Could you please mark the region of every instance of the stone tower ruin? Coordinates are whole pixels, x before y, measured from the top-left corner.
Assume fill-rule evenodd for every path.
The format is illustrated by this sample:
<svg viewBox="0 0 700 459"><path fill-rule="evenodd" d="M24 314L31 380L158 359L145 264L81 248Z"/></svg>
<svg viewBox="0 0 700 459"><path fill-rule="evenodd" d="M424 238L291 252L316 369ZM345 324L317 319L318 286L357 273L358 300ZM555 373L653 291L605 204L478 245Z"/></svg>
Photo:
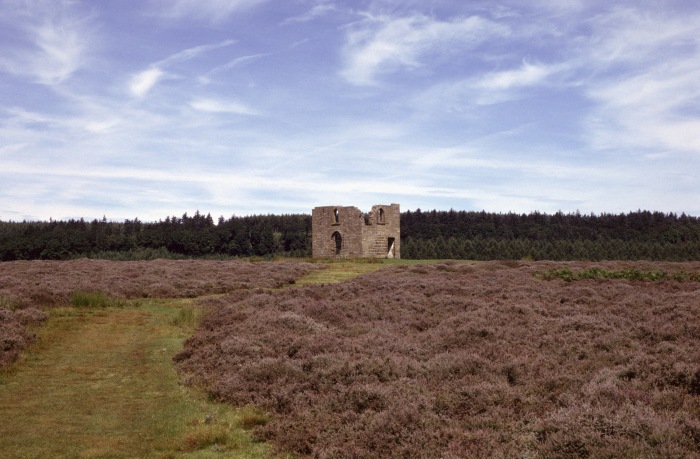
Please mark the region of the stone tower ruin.
<svg viewBox="0 0 700 459"><path fill-rule="evenodd" d="M324 206L314 208L312 212L312 256L319 258L361 258L365 257L386 258L400 258L400 207L398 203L389 205L375 205L369 214L363 214L358 208L350 206Z"/></svg>

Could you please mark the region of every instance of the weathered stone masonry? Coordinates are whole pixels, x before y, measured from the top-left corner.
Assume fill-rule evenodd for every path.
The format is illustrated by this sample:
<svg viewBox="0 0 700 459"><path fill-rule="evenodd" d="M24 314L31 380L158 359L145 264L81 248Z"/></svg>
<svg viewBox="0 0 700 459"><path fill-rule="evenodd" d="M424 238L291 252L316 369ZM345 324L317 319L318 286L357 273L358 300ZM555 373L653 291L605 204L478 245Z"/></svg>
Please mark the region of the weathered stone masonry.
<svg viewBox="0 0 700 459"><path fill-rule="evenodd" d="M382 258L400 258L400 207L398 203L389 205L375 205L369 214L365 215L356 207L348 206L324 206L314 208L312 212L312 253L314 257L323 258L331 258L335 257L348 258L373 257Z"/></svg>

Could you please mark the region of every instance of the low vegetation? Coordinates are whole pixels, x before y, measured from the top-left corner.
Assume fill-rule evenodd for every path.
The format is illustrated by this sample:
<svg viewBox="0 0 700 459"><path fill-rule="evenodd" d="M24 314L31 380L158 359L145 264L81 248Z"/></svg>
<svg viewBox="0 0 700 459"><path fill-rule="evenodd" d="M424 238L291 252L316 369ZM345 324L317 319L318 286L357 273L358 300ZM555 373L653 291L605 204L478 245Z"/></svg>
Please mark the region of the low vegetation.
<svg viewBox="0 0 700 459"><path fill-rule="evenodd" d="M74 306L52 308L50 321L37 332L36 344L19 364L0 375L0 457L168 458L181 457L202 458L211 457L262 458L269 457L267 446L250 438L239 425L248 422L249 413L211 402L199 392L183 389L172 367L172 357L181 347L182 340L192 333L194 322L175 318L181 316L181 312L196 309L189 300L149 300L126 301L117 308ZM194 317L186 312L181 317Z"/></svg>
<svg viewBox="0 0 700 459"><path fill-rule="evenodd" d="M569 282L572 281L594 279L623 279L637 281L655 282L667 280L674 280L680 282L690 281L695 282L700 282L700 273L694 272L679 271L671 273L665 271L659 270L646 271L637 269L607 270L597 267L593 267L580 270L575 270L568 267L535 272L535 276L544 280L561 279Z"/></svg>
<svg viewBox="0 0 700 459"><path fill-rule="evenodd" d="M100 291L75 291L71 296L71 305L77 307L96 308L117 307L121 307L125 306L126 302L124 299L119 298L108 295Z"/></svg>
<svg viewBox="0 0 700 459"><path fill-rule="evenodd" d="M0 263L0 297L18 307L33 306L46 307L69 304L75 292L100 292L104 295L126 299L135 298L191 298L206 295L227 293L234 290L256 288L278 288L294 282L297 278L322 267L321 265L294 261L264 262L234 261L176 260L131 261L115 262L102 260L81 259L66 261L35 260Z"/></svg>
<svg viewBox="0 0 700 459"><path fill-rule="evenodd" d="M19 315L9 309L0 308L0 369L9 365L15 361L19 356L21 351L31 344L35 339L35 334L27 329L26 324L22 323Z"/></svg>
<svg viewBox="0 0 700 459"><path fill-rule="evenodd" d="M184 390L172 365L172 357L182 346L182 341L192 333L205 311L187 297L269 289L293 284L298 277L316 270L322 266L299 262L265 263L198 261L112 262L78 260L65 262L22 262L0 263L0 457L185 457L198 458L211 457L260 458L269 456L268 446L251 438L245 431L267 424L267 414L253 406L236 409L209 401L200 391ZM173 296L181 299L156 299Z"/></svg>
<svg viewBox="0 0 700 459"><path fill-rule="evenodd" d="M240 406L257 406L268 416L252 430L258 438L272 441L280 451L290 451L301 457L432 457L455 458L527 457L560 458L613 457L696 457L700 447L700 323L697 319L700 284L674 280L674 273L698 273L700 264L607 263L585 264L496 262L479 264L398 265L340 283L274 291L240 292L201 303L209 310L197 332L175 358L185 383L204 388L216 399ZM533 274L563 269L592 272L593 267L602 273L663 271L668 275L653 282L621 276L600 276L569 282L556 276L547 282Z"/></svg>
<svg viewBox="0 0 700 459"><path fill-rule="evenodd" d="M355 277L382 269L387 266L387 260L381 260L374 258L358 259L320 260L316 260L325 263L325 268L314 271L298 280L289 286L337 283L351 279Z"/></svg>
<svg viewBox="0 0 700 459"><path fill-rule="evenodd" d="M115 262L82 260L66 262L0 262L0 365L0 419L14 422L0 422L0 452L11 451L20 457L268 457L270 445L282 454L300 458L401 457L483 458L500 457L582 458L593 457L697 457L700 445L700 326L697 317L700 300L699 263L629 262L441 262L430 264L337 262L320 272L314 263L186 261ZM21 354L20 363L6 368L33 341L32 351ZM158 296L181 297L159 301Z"/></svg>
<svg viewBox="0 0 700 459"><path fill-rule="evenodd" d="M119 307L124 305L126 299L141 298L189 298L255 288L277 288L294 283L296 279L323 266L317 264L287 261L276 262L178 260L160 260L132 262L112 262L101 260L82 259L67 261L21 261L0 263L0 368L16 360L22 350L34 341L34 335L26 326L43 320L41 308L69 305L94 308Z"/></svg>

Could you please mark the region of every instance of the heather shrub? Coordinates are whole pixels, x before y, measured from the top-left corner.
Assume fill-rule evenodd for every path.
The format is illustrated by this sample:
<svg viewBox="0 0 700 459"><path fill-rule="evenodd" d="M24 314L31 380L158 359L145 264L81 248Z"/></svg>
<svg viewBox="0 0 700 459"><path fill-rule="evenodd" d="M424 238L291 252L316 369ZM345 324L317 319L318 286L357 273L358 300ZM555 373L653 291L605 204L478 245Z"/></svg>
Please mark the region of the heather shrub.
<svg viewBox="0 0 700 459"><path fill-rule="evenodd" d="M16 361L19 356L20 352L35 340L35 335L29 332L13 312L8 309L0 308L0 368L5 367Z"/></svg>
<svg viewBox="0 0 700 459"><path fill-rule="evenodd" d="M101 292L108 296L127 299L149 297L163 298L186 297L197 297L205 295L230 293L240 289L267 288L279 288L302 276L322 267L310 263L291 261L256 263L241 261L173 260L131 261L114 261L82 259L66 261L20 261L0 263L0 305L12 309L29 306L44 307L70 304L74 292Z"/></svg>
<svg viewBox="0 0 700 459"><path fill-rule="evenodd" d="M310 263L292 261L261 263L236 261L168 260L138 261L113 261L81 259L68 261L20 261L0 263L0 310L4 314L0 332L1 347L0 366L12 362L33 338L33 334L26 330L25 326L38 324L46 319L46 314L40 310L48 307L69 305L84 308L124 307L126 299L150 297L164 298L181 297L195 297L213 294L229 294L232 301L242 297L259 288L279 288L321 267ZM190 325L195 323L203 313L204 305L191 308L183 308L173 320L173 324Z"/></svg>
<svg viewBox="0 0 700 459"><path fill-rule="evenodd" d="M698 271L698 264L610 263L492 263L476 264L447 263L393 267L340 284L258 292L207 300L207 314L176 360L184 381L204 387L216 399L243 406L253 405L269 416L266 422L253 428L254 434L299 457L445 457L654 457L697 457L700 367L700 325L696 319L700 289L695 282L677 282L672 273ZM565 269L573 273L591 268L607 272L668 272L667 278L649 281L627 276L593 276L570 283L559 278L546 282L533 273Z"/></svg>
<svg viewBox="0 0 700 459"><path fill-rule="evenodd" d="M23 305L18 299L8 296L0 294L0 308L7 309L13 311L18 309Z"/></svg>
<svg viewBox="0 0 700 459"><path fill-rule="evenodd" d="M28 308L20 309L15 310L14 313L16 318L21 324L26 326L31 325L37 325L43 322L48 318L48 314L45 312L33 307Z"/></svg>

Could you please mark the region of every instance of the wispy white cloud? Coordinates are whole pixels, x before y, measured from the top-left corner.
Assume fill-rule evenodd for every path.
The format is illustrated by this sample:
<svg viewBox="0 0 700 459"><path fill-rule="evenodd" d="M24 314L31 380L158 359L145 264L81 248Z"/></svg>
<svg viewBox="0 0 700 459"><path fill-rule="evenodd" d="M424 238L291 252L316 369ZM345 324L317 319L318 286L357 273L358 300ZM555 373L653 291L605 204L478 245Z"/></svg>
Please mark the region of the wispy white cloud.
<svg viewBox="0 0 700 459"><path fill-rule="evenodd" d="M682 16L648 15L626 9L595 17L592 24L595 32L581 58L581 64L600 71L587 80L586 95L597 104L588 117L586 127L590 132L588 137L595 148L633 150L659 158L658 153L667 151L700 153L700 121L696 107L700 106L700 59L696 51L700 48L700 14L696 13Z"/></svg>
<svg viewBox="0 0 700 459"><path fill-rule="evenodd" d="M652 13L641 9L630 7L620 7L594 15L586 20L585 24L591 28L590 38L577 40L583 52L595 65L594 69L599 72L628 65L643 64L654 64L648 60L654 55L658 56L657 62L662 62L669 58L696 56L697 32L700 26L697 24L698 12L693 12L683 15L675 15L667 14L662 11Z"/></svg>
<svg viewBox="0 0 700 459"><path fill-rule="evenodd" d="M505 102L522 96L524 90L535 88L549 84L551 77L567 68L562 64L533 64L524 60L520 67L501 71L483 73L475 77L469 77L459 80L439 83L421 94L416 100L427 107L439 107L443 109L460 111L467 107L488 105Z"/></svg>
<svg viewBox="0 0 700 459"><path fill-rule="evenodd" d="M55 23L41 25L34 30L35 42L39 52L31 58L30 67L41 83L52 84L60 82L72 75L79 67L86 48L85 37L75 24Z"/></svg>
<svg viewBox="0 0 700 459"><path fill-rule="evenodd" d="M194 109L198 111L212 113L224 113L242 115L257 115L256 111L240 103L231 101L224 101L212 99L198 99L190 102L190 106Z"/></svg>
<svg viewBox="0 0 700 459"><path fill-rule="evenodd" d="M497 91L504 91L519 87L536 86L542 83L552 74L558 70L556 66L537 64L532 64L524 60L522 64L518 69L487 73L481 76L474 82L474 87L480 90Z"/></svg>
<svg viewBox="0 0 700 459"><path fill-rule="evenodd" d="M14 144L9 144L0 146L0 155L11 155L21 151L25 149L29 144L25 143L16 143Z"/></svg>
<svg viewBox="0 0 700 459"><path fill-rule="evenodd" d="M141 98L145 96L166 74L165 69L176 64L192 60L208 52L233 45L237 41L228 39L220 42L192 47L180 51L150 65L148 69L142 71L136 74L131 77L128 84L129 90L133 96ZM200 77L200 81L207 83L207 79Z"/></svg>
<svg viewBox="0 0 700 459"><path fill-rule="evenodd" d="M490 149L485 141L481 144L446 148L421 148L401 151L402 161L402 171L412 177L425 177L435 184L435 177L440 177L440 182L446 187L457 188L471 184L478 188L498 190L498 195L519 193L543 196L550 194L563 198L564 194L572 196L585 190L580 188L582 184L626 183L634 179L634 173L628 169L620 169L596 162L589 163L580 158L576 162L570 157L543 156L534 151L525 153L515 152L504 146L492 145ZM559 187L559 192L553 191Z"/></svg>
<svg viewBox="0 0 700 459"><path fill-rule="evenodd" d="M422 66L421 58L429 53L450 55L467 52L473 47L496 36L509 34L506 26L475 16L445 21L419 14L410 16L398 18L384 16L370 16L365 20L348 28L346 45L344 50L345 62L341 75L353 84L364 85L375 83L378 74Z"/></svg>
<svg viewBox="0 0 700 459"><path fill-rule="evenodd" d="M198 81L203 84L207 84L211 82L212 76L218 73L247 65L257 61L272 54L268 53L262 53L260 54L256 54L238 57L222 65L215 67L199 77L198 76Z"/></svg>
<svg viewBox="0 0 700 459"><path fill-rule="evenodd" d="M280 23L283 25L295 23L300 23L312 21L318 18L338 10L338 8L335 4L325 1L323 1L310 9L304 13L300 15L291 17L284 20Z"/></svg>
<svg viewBox="0 0 700 459"><path fill-rule="evenodd" d="M223 209L230 205L232 196L245 197L259 193L274 190L284 196L295 196L285 204L297 210L308 212L318 195L326 196L330 200L345 201L349 195L359 199L381 195L394 196L471 197L471 192L455 187L438 187L428 184L394 182L357 178L351 181L341 181L326 177L315 177L311 174L304 176L302 181L300 176L273 176L260 171L236 171L192 170L184 174L177 174L167 168L93 168L86 170L59 166L38 175L46 183L62 183L61 178L70 178L75 188L79 189L96 182L116 183L128 179L130 189L141 189L144 184L150 184L144 188L151 189L153 183L159 184L161 189L160 194L171 194L168 201L176 201L183 198L183 188L191 189L196 187L206 194L209 206ZM37 171L33 168L18 162L8 164L8 169L2 172L16 176L37 177ZM146 199L151 206L157 197L145 195L138 199ZM147 214L140 218L162 218L162 214ZM298 201L305 199L311 200L306 206ZM248 210L252 213L261 210L253 207ZM71 190L64 190L63 193L70 194Z"/></svg>
<svg viewBox="0 0 700 459"><path fill-rule="evenodd" d="M572 13L576 13L584 9L588 5L594 3L590 0L586 1L587 0L518 0L516 3L524 4L531 8L533 7L537 9L552 12L556 14Z"/></svg>
<svg viewBox="0 0 700 459"><path fill-rule="evenodd" d="M685 112L689 103L700 104L700 65L687 73L672 75L664 75L653 72L649 74L614 81L602 82L589 90L588 95L599 104L588 118L588 127L591 132L591 142L598 148L612 149L616 148L635 149L641 153L651 150L660 151L682 151L700 154L700 120L695 114Z"/></svg>
<svg viewBox="0 0 700 459"><path fill-rule="evenodd" d="M156 0L155 5L159 14L168 18L185 19L194 19L204 20L217 23L225 20L237 13L261 5L269 0Z"/></svg>
<svg viewBox="0 0 700 459"><path fill-rule="evenodd" d="M4 110L10 115L12 122L25 123L45 123L50 121L51 117L43 114L26 110L21 107L8 107Z"/></svg>
<svg viewBox="0 0 700 459"><path fill-rule="evenodd" d="M459 79L439 81L413 98L412 108L423 113L476 113L480 106L505 102L535 94L534 89L555 88L589 102L573 115L585 121L574 129L582 129L580 139L592 149L591 153L599 151L618 151L651 159L665 157L667 152L692 152L700 155L700 122L697 108L700 104L700 60L696 51L700 48L700 13L692 12L682 15L662 11L655 13L631 6L603 10L582 20L587 32L562 29L561 53L547 55L548 63L541 63L526 58L519 67L487 72ZM569 20L575 19L584 6L574 1L569 7L554 12L558 14L570 14ZM510 56L494 56L494 66L507 67L502 61ZM536 25L529 30L519 29L518 34L533 33L541 28ZM550 90L547 100L556 100ZM533 110L539 101L533 100ZM527 35L519 38L527 41Z"/></svg>
<svg viewBox="0 0 700 459"><path fill-rule="evenodd" d="M311 0L288 2L238 16L263 2L209 2L149 0L145 8L158 4L173 22L145 20L138 8L124 9L107 2L47 0L0 0L0 73L0 174L0 209L13 209L18 218L98 217L156 219L194 209L225 215L267 212L309 212L314 205L340 201L366 208L377 202L400 202L403 209L457 208L496 211L625 211L642 208L699 213L697 194L700 163L700 17L697 8L687 7L685 13L643 6L612 7L601 0L505 0L499 8L481 2L432 2L430 12L421 0L360 2L353 5ZM42 5L9 18L14 9L5 5ZM61 43L60 36L77 37L64 50L50 45ZM89 5L94 14L87 19L77 13ZM338 29L338 20L358 19Z"/></svg>
<svg viewBox="0 0 700 459"><path fill-rule="evenodd" d="M18 76L28 77L35 82L47 85L55 85L67 79L85 63L86 56L94 39L92 32L88 26L89 20L87 16L76 11L73 1L48 1L25 2L21 6L11 6L2 13L4 17L0 19L0 25L15 34L17 41L15 46L4 49L0 58L0 70Z"/></svg>
<svg viewBox="0 0 700 459"><path fill-rule="evenodd" d="M230 46L236 43L236 40L230 39L215 43L197 46L185 49L181 51L171 55L164 59L154 64L154 66L162 67L170 65L175 63L188 61L208 52L214 50Z"/></svg>
<svg viewBox="0 0 700 459"><path fill-rule="evenodd" d="M120 124L121 120L114 118L106 120L100 121L88 121L85 125L85 130L97 134L106 133L110 131Z"/></svg>
<svg viewBox="0 0 700 459"><path fill-rule="evenodd" d="M149 68L131 77L128 86L132 95L140 98L145 96L158 82L163 76L164 72L158 68Z"/></svg>

